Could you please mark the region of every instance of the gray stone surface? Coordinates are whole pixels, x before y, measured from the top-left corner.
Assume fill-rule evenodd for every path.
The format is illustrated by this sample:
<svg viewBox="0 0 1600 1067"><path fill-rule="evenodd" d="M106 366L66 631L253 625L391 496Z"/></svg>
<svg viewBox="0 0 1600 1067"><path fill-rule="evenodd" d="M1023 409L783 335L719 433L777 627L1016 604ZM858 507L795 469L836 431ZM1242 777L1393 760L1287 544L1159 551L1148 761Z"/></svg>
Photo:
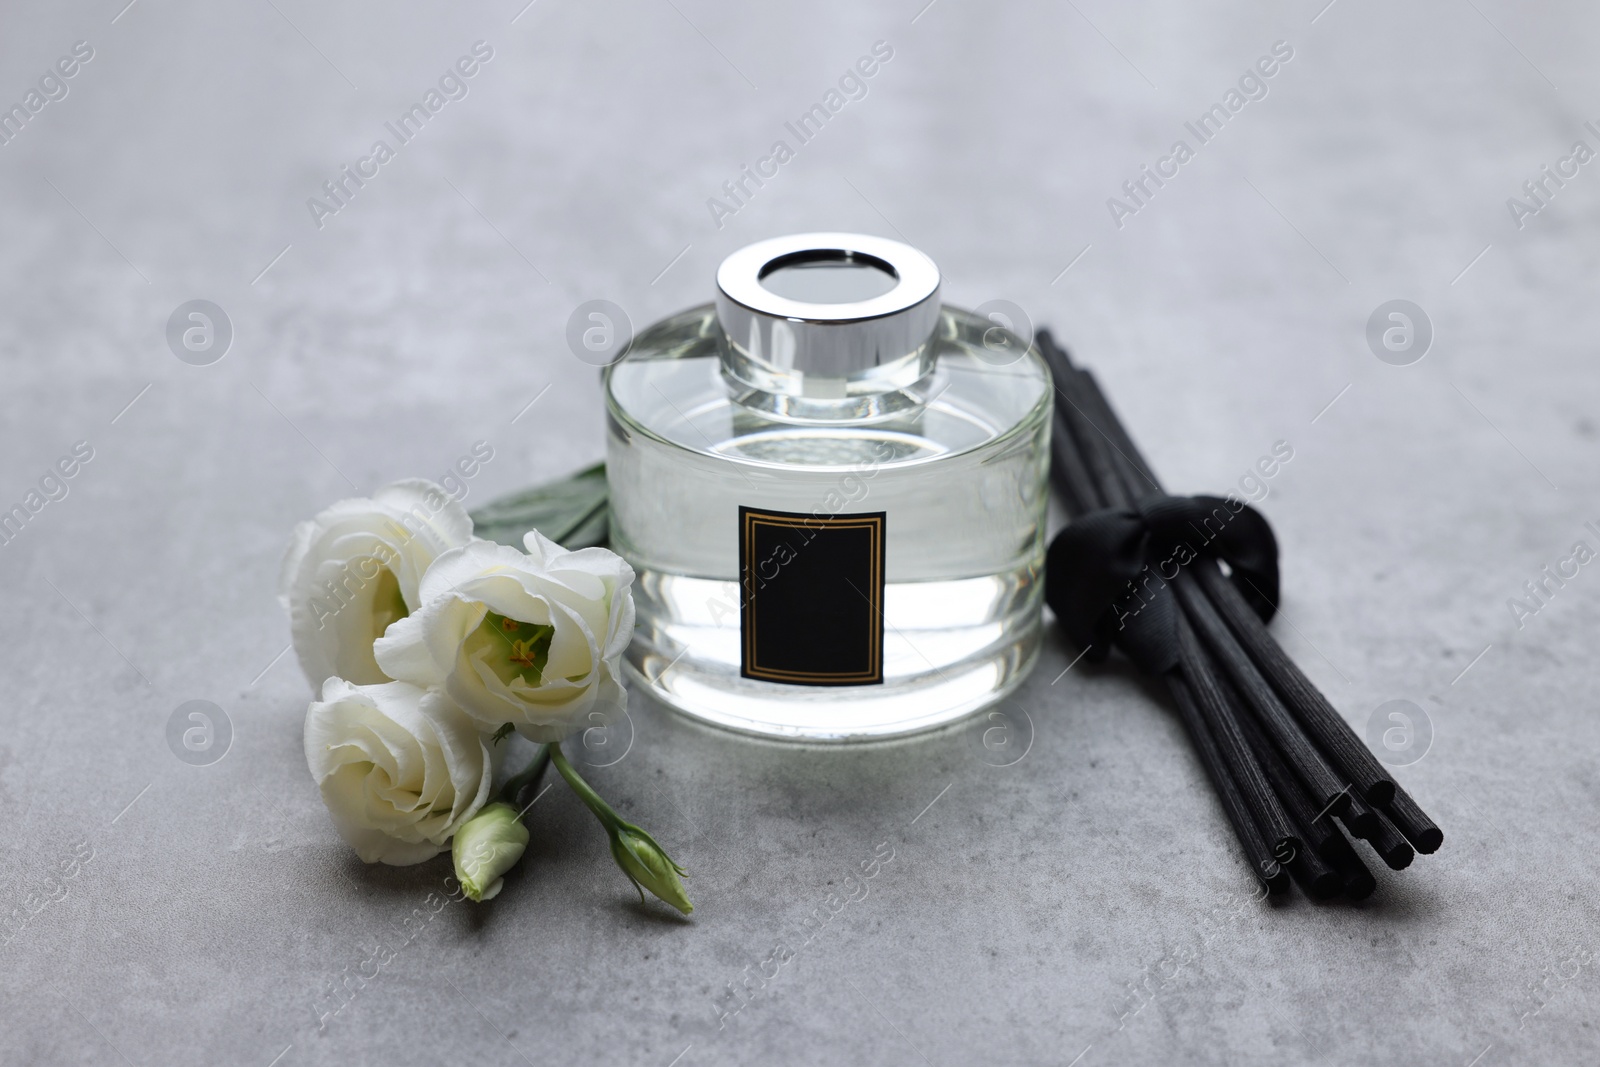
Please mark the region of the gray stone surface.
<svg viewBox="0 0 1600 1067"><path fill-rule="evenodd" d="M1595 644L1600 578L1586 566L1519 630L1506 601L1580 539L1598 548L1595 269L1600 163L1584 166L1519 230L1505 202L1580 139L1598 149L1597 15L1579 4L1155 3L712 4L706 0L347 5L74 2L7 6L0 35L0 102L19 100L80 39L95 55L0 153L0 503L17 503L78 440L94 457L0 554L0 887L12 937L0 950L0 1061L10 1064L613 1063L1589 1063L1597 1056ZM988 766L968 729L850 751L777 747L702 729L634 696L635 748L596 783L686 861L698 910L690 921L636 902L585 814L559 785L536 807L531 855L492 906L429 908L449 865L366 869L334 835L300 754L306 699L274 592L289 527L334 500L406 475L437 475L480 437L496 446L471 503L590 462L602 451L598 381L562 342L567 315L583 299L617 300L638 325L705 298L719 257L760 236L819 227L902 235L942 264L952 303L1016 300L1096 368L1170 486L1228 488L1280 439L1295 449L1263 504L1284 545L1283 642L1359 730L1382 701L1404 697L1425 708L1436 737L1402 779L1445 828L1447 842L1358 906L1242 903L1250 885L1217 805L1171 712L1126 669L1075 667L1056 641L1017 698L1035 732L1020 763ZM319 229L305 203L480 38L495 50L469 87ZM881 38L895 54L839 116L719 229L705 204ZM1294 57L1120 229L1105 202L1167 147L1279 39ZM1421 363L1391 367L1367 349L1367 316L1394 297L1425 307L1437 336ZM196 297L224 307L236 335L219 363L187 366L165 343L167 316ZM209 767L179 762L164 733L176 706L200 698L227 711L232 748ZM894 858L806 944L801 922L882 842ZM344 1010L318 1029L335 982L377 968ZM729 991L778 966L755 999L719 1027Z"/></svg>

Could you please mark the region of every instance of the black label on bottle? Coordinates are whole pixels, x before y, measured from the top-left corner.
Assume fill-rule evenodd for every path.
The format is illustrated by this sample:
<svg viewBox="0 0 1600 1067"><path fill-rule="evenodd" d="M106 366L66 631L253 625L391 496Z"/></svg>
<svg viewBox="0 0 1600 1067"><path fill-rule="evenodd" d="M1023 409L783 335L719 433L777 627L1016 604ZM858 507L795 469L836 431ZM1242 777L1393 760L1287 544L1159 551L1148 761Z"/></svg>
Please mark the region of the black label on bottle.
<svg viewBox="0 0 1600 1067"><path fill-rule="evenodd" d="M741 618L741 675L747 678L798 685L861 685L882 683L885 512L822 516L739 507L739 554L742 591Z"/></svg>

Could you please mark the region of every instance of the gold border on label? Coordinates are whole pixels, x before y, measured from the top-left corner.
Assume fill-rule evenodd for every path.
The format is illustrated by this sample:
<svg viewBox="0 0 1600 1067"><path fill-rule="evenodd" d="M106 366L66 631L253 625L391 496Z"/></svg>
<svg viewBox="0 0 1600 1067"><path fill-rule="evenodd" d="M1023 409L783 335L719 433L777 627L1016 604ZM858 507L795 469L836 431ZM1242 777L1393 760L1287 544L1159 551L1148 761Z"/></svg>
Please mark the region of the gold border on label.
<svg viewBox="0 0 1600 1067"><path fill-rule="evenodd" d="M741 617L743 648L742 676L780 682L815 682L872 684L882 681L883 559L885 515L835 517L795 516L743 509L741 515L743 528L741 532L744 550L740 578L749 612L747 626ZM754 535L757 524L784 529L827 527L831 529L868 529L871 535L870 548L871 558L869 588L865 594L876 628L869 652L869 668L864 672L799 672L760 667L755 661L756 618L754 610Z"/></svg>

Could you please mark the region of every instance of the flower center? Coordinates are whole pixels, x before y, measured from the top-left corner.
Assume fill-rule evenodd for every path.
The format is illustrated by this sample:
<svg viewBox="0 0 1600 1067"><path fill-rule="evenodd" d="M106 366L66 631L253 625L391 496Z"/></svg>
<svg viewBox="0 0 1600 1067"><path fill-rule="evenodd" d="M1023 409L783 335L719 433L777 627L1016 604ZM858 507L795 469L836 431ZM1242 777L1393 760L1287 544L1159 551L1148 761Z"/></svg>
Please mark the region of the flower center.
<svg viewBox="0 0 1600 1067"><path fill-rule="evenodd" d="M381 637L390 624L408 616L409 610L405 603L397 576L388 567L382 567L377 575L372 608L375 633Z"/></svg>
<svg viewBox="0 0 1600 1067"><path fill-rule="evenodd" d="M525 623L490 611L469 640L470 652L482 652L482 661L491 668L507 686L519 679L531 686L540 686L554 631L553 626Z"/></svg>

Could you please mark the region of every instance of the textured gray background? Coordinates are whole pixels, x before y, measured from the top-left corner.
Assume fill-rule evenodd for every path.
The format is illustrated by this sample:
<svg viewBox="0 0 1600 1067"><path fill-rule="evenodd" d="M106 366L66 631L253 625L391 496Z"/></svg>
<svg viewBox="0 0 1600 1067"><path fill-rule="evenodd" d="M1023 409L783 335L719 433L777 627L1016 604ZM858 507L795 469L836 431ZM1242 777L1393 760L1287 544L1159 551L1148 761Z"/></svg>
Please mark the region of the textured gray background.
<svg viewBox="0 0 1600 1067"><path fill-rule="evenodd" d="M1600 119L1600 19L1586 5L1352 0L1225 4L733 3L669 0L350 4L78 1L6 6L0 18L0 101L12 102L80 38L96 56L0 156L0 503L13 504L79 439L96 457L0 554L0 918L21 908L0 954L0 1059L7 1063L882 1063L1590 1063L1598 1053L1594 645L1600 578L1587 567L1519 632L1505 602L1598 520L1594 276L1600 164L1590 164L1519 231L1504 202ZM952 303L1015 300L1096 368L1169 486L1226 489L1280 438L1296 450L1263 504L1285 547L1284 643L1359 730L1383 700L1413 699L1433 721L1432 751L1399 775L1446 829L1446 844L1359 905L1239 904L1250 883L1181 729L1151 690L1116 666L1089 670L1055 640L1017 699L1034 728L1031 751L1009 768L986 765L969 729L851 751L773 747L696 727L634 697L635 747L595 782L692 869L693 920L637 904L587 816L559 784L535 809L531 854L492 906L453 904L414 929L449 865L365 869L334 835L300 754L307 697L273 594L289 527L334 500L405 475L438 475L480 437L496 447L469 504L593 461L603 447L598 381L562 340L571 309L593 297L620 302L638 325L705 298L720 257L763 236L824 227L903 236L940 262ZM496 51L470 88L320 230L305 203L478 38ZM704 203L881 38L896 55L845 111L720 230ZM1279 39L1295 58L1121 230L1104 203ZM883 841L896 857L719 1030L730 982L756 991L765 958ZM1424 306L1438 336L1420 364L1381 364L1363 340L1372 309L1401 296ZM223 305L237 334L220 363L189 367L166 348L166 317L193 297ZM233 721L233 748L213 766L185 766L165 743L167 717L189 699L215 700ZM320 1033L316 1006L382 942L394 957ZM81 843L94 855L35 915L49 871Z"/></svg>

